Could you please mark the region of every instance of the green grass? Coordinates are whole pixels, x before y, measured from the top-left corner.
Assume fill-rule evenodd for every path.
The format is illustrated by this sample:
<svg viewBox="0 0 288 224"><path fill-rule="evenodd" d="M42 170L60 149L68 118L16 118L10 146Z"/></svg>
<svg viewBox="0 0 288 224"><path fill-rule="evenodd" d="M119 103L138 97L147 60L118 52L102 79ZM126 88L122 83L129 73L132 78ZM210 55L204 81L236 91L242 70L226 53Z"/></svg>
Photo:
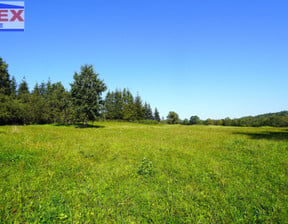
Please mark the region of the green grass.
<svg viewBox="0 0 288 224"><path fill-rule="evenodd" d="M203 126L153 125L105 122L94 127L84 128L80 126L55 126L51 125L33 126L0 126L0 223L151 223L288 223L288 131L280 128L246 128Z"/></svg>

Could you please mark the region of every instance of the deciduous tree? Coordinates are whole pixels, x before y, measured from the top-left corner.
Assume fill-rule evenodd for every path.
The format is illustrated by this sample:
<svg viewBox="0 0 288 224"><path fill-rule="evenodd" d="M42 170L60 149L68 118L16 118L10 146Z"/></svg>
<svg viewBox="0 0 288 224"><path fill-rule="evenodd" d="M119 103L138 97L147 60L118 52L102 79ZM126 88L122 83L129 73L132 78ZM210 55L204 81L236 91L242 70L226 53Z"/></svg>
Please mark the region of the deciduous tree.
<svg viewBox="0 0 288 224"><path fill-rule="evenodd" d="M167 117L167 123L170 124L178 124L179 122L179 117L177 113L173 111L170 111Z"/></svg>

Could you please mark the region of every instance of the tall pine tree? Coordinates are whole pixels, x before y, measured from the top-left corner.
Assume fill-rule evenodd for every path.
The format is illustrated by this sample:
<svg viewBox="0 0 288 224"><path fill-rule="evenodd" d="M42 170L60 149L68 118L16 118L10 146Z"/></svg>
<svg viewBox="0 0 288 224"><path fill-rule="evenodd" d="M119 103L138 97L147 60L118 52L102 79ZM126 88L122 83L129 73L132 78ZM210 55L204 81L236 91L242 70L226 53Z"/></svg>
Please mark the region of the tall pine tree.
<svg viewBox="0 0 288 224"><path fill-rule="evenodd" d="M154 120L153 114L152 111L150 104L149 104L145 102L144 106L145 114L145 120Z"/></svg>
<svg viewBox="0 0 288 224"><path fill-rule="evenodd" d="M140 96L138 94L135 99L134 106L135 104L135 114L136 120L144 120L145 118L145 110L142 104L142 101Z"/></svg>
<svg viewBox="0 0 288 224"><path fill-rule="evenodd" d="M159 112L157 108L155 108L154 115L154 119L159 122L160 122L160 116Z"/></svg>
<svg viewBox="0 0 288 224"><path fill-rule="evenodd" d="M10 76L8 72L8 64L4 63L6 62L0 57L0 94L10 95L12 91L11 90L11 83Z"/></svg>
<svg viewBox="0 0 288 224"><path fill-rule="evenodd" d="M96 119L100 114L101 104L103 103L101 97L102 93L106 90L106 86L104 82L98 78L98 74L94 72L93 65L83 65L81 69L80 73L75 72L74 77L74 81L71 85L71 90L72 100L74 107L76 111L76 118L84 122L85 125L88 120L92 121Z"/></svg>
<svg viewBox="0 0 288 224"><path fill-rule="evenodd" d="M135 111L134 99L132 93L128 90L124 89L123 92L123 119L128 121L132 121L136 120Z"/></svg>

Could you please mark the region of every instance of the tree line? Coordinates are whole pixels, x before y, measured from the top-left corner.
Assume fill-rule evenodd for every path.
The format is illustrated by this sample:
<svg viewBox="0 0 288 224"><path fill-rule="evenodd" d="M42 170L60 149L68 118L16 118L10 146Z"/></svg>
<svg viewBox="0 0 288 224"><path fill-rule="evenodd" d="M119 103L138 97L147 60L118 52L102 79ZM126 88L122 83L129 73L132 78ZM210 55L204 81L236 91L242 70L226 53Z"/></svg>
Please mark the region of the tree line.
<svg viewBox="0 0 288 224"><path fill-rule="evenodd" d="M103 115L105 119L115 120L136 121L146 120L160 122L160 117L159 112L157 108L154 109L154 112L152 112L152 109L149 103L145 102L143 106L143 104L140 96L138 95L134 98L132 94L129 90L124 88L123 92L122 90L108 91L105 100L105 105Z"/></svg>
<svg viewBox="0 0 288 224"><path fill-rule="evenodd" d="M0 57L0 124L41 124L58 123L69 124L78 122L82 122L85 124L89 121L93 121L101 119L150 122L151 123L156 123L160 122L160 117L158 109L156 107L153 112L149 103L143 103L141 98L138 94L135 98L128 89L109 91L103 100L102 93L108 89L103 80L99 79L99 75L94 70L92 65L86 65L82 66L79 73L75 72L70 91L66 90L61 82L52 83L51 81L43 82L35 85L32 91L29 91L28 84L24 78L18 86L14 77L10 78L8 70L8 64Z"/></svg>
<svg viewBox="0 0 288 224"><path fill-rule="evenodd" d="M107 89L106 83L98 77L100 75L95 72L92 65L82 65L79 73L75 72L71 86L69 91L65 89L61 82L52 83L50 80L35 85L32 91L29 91L28 84L24 78L18 86L14 77L10 78L8 70L8 65L0 56L0 125L11 124L43 124L56 123L69 124L79 122L87 123L87 122L101 119L106 120L120 120L147 123L160 123L190 125L213 125L230 126L253 127L267 126L282 127L288 127L288 112L286 111L275 113L232 119L228 118L215 120L211 119L202 120L196 115L192 116L188 119L181 120L176 112L170 111L166 120L160 118L160 114L156 107L153 111L149 103L143 102L138 93L135 97L128 89L108 91L105 98L101 96Z"/></svg>

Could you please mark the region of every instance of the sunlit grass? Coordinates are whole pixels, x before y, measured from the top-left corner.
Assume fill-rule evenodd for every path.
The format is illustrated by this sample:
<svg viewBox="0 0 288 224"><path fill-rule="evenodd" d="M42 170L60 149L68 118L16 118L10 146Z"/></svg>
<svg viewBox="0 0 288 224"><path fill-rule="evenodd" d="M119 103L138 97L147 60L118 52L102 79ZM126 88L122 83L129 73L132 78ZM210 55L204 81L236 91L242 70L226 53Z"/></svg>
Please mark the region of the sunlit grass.
<svg viewBox="0 0 288 224"><path fill-rule="evenodd" d="M288 140L285 129L265 128L241 128L204 126L150 125L110 122L94 123L95 127L83 128L79 126L55 126L51 125L35 126L5 126L0 128L0 222L37 223L41 222L56 223L62 222L75 223L111 223L115 222L138 223L148 222L165 223L245 223L262 222L285 223L288 219Z"/></svg>

